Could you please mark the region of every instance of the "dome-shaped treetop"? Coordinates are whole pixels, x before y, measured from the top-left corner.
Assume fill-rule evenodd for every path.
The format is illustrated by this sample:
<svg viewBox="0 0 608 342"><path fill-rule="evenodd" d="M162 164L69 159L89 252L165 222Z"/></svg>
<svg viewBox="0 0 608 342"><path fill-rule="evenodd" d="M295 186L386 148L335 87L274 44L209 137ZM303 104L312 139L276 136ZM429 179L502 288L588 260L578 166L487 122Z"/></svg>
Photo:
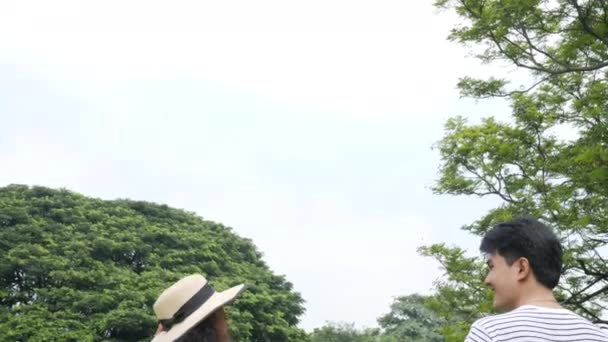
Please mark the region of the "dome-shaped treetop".
<svg viewBox="0 0 608 342"><path fill-rule="evenodd" d="M186 274L203 273L217 290L245 282L250 287L228 310L231 329L236 341L299 341L305 334L295 326L304 310L302 298L283 277L272 274L251 241L238 236L229 228L184 211L157 204L127 200L104 200L91 198L68 191L18 185L0 188L0 320L1 341L132 341L149 340L156 326L151 307L158 294L170 284Z"/></svg>

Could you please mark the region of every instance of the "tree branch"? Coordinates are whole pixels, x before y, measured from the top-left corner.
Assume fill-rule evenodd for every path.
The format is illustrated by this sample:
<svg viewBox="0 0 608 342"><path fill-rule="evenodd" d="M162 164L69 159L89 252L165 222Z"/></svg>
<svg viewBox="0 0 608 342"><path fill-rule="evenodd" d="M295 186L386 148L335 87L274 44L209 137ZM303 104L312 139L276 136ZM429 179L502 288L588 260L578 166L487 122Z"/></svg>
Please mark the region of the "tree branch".
<svg viewBox="0 0 608 342"><path fill-rule="evenodd" d="M521 26L521 32L527 43L531 49L538 52L545 56L551 60L555 63L561 66L565 66L565 64L549 53L545 51L538 48L531 40L529 36L525 27L526 26Z"/></svg>
<svg viewBox="0 0 608 342"><path fill-rule="evenodd" d="M590 26L588 21L589 17L589 11L584 10L580 5L577 0L569 0L568 2L573 6L574 6L578 14L578 18L584 30L603 43L608 46L608 40L600 35Z"/></svg>

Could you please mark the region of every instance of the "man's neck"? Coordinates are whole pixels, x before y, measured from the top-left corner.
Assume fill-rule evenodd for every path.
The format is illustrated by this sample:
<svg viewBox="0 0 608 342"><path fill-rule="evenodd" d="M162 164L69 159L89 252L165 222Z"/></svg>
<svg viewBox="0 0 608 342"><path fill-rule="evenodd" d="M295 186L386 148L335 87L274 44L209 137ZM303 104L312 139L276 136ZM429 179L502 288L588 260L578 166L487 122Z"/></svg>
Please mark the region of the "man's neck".
<svg viewBox="0 0 608 342"><path fill-rule="evenodd" d="M520 298L517 303L516 307L520 307L524 305L532 305L541 307L552 308L561 308L561 307L555 298L551 290L541 286L531 286L526 289L523 289L522 294Z"/></svg>

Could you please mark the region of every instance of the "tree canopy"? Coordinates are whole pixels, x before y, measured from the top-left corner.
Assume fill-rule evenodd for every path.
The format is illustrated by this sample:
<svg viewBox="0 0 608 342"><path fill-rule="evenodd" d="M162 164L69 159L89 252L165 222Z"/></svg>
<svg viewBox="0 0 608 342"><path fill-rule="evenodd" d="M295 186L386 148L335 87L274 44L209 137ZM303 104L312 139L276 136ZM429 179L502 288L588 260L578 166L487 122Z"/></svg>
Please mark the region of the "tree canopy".
<svg viewBox="0 0 608 342"><path fill-rule="evenodd" d="M397 341L426 342L442 342L443 339L440 333L440 328L442 321L440 317L430 310L429 306L432 304L432 298L417 294L412 294L395 298L388 313L377 319L380 327L386 336L391 336Z"/></svg>
<svg viewBox="0 0 608 342"><path fill-rule="evenodd" d="M397 342L392 337L384 336L379 329L367 329L359 330L354 327L354 324L342 323L329 323L326 325L315 329L310 335L310 341L313 342Z"/></svg>
<svg viewBox="0 0 608 342"><path fill-rule="evenodd" d="M444 340L441 334L441 318L428 308L430 298L423 295L413 294L395 298L388 313L378 318L379 328L371 328L359 330L355 328L353 324L341 323L330 323L320 328L315 329L310 335L311 342L398 342L402 341L417 342L440 342Z"/></svg>
<svg viewBox="0 0 608 342"><path fill-rule="evenodd" d="M285 278L270 271L252 242L237 235L228 227L201 218L191 213L152 203L127 200L110 201L90 198L65 190L12 185L0 189L0 341L148 341L156 326L151 306L161 291L182 276L193 273L203 273L217 290L221 290L245 282L250 288L228 309L231 331L237 341L298 341L306 338L305 333L295 326L304 310L302 298Z"/></svg>
<svg viewBox="0 0 608 342"><path fill-rule="evenodd" d="M437 0L436 7L457 13L463 22L453 29L449 38L475 50L480 47L484 50L476 56L484 63L505 62L527 72L531 83L518 87L511 86L509 80L493 77L486 79L462 78L458 85L463 96L478 98L504 97L510 101L512 113L510 122L501 122L489 116L475 125L460 116L447 121L445 135L437 145L441 158L440 176L433 189L436 193L443 194L500 198L502 204L462 229L480 236L497 222L524 215L537 217L552 226L562 239L565 249L563 276L557 294L562 303L597 323L607 323L602 317L608 300L608 267L605 259L608 240L608 89L607 75L608 57L608 3L603 0ZM448 340L461 341L471 322L481 314L490 310L490 294L483 285L484 270L480 260L466 256L461 248L438 244L422 248L421 253L438 259L447 275L438 282L435 308L446 320L444 332Z"/></svg>

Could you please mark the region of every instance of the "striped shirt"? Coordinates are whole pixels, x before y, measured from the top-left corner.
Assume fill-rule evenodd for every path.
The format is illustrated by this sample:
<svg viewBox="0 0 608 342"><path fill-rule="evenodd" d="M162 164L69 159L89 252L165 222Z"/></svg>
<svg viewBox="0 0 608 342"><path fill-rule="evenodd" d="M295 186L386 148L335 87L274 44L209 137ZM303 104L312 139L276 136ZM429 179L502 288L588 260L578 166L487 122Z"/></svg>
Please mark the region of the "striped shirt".
<svg viewBox="0 0 608 342"><path fill-rule="evenodd" d="M522 342L559 342L563 341L576 342L608 342L608 333L577 314L566 309L547 308L529 305L525 305L507 313L486 317L478 320L473 324L465 342L501 342L505 341Z"/></svg>

